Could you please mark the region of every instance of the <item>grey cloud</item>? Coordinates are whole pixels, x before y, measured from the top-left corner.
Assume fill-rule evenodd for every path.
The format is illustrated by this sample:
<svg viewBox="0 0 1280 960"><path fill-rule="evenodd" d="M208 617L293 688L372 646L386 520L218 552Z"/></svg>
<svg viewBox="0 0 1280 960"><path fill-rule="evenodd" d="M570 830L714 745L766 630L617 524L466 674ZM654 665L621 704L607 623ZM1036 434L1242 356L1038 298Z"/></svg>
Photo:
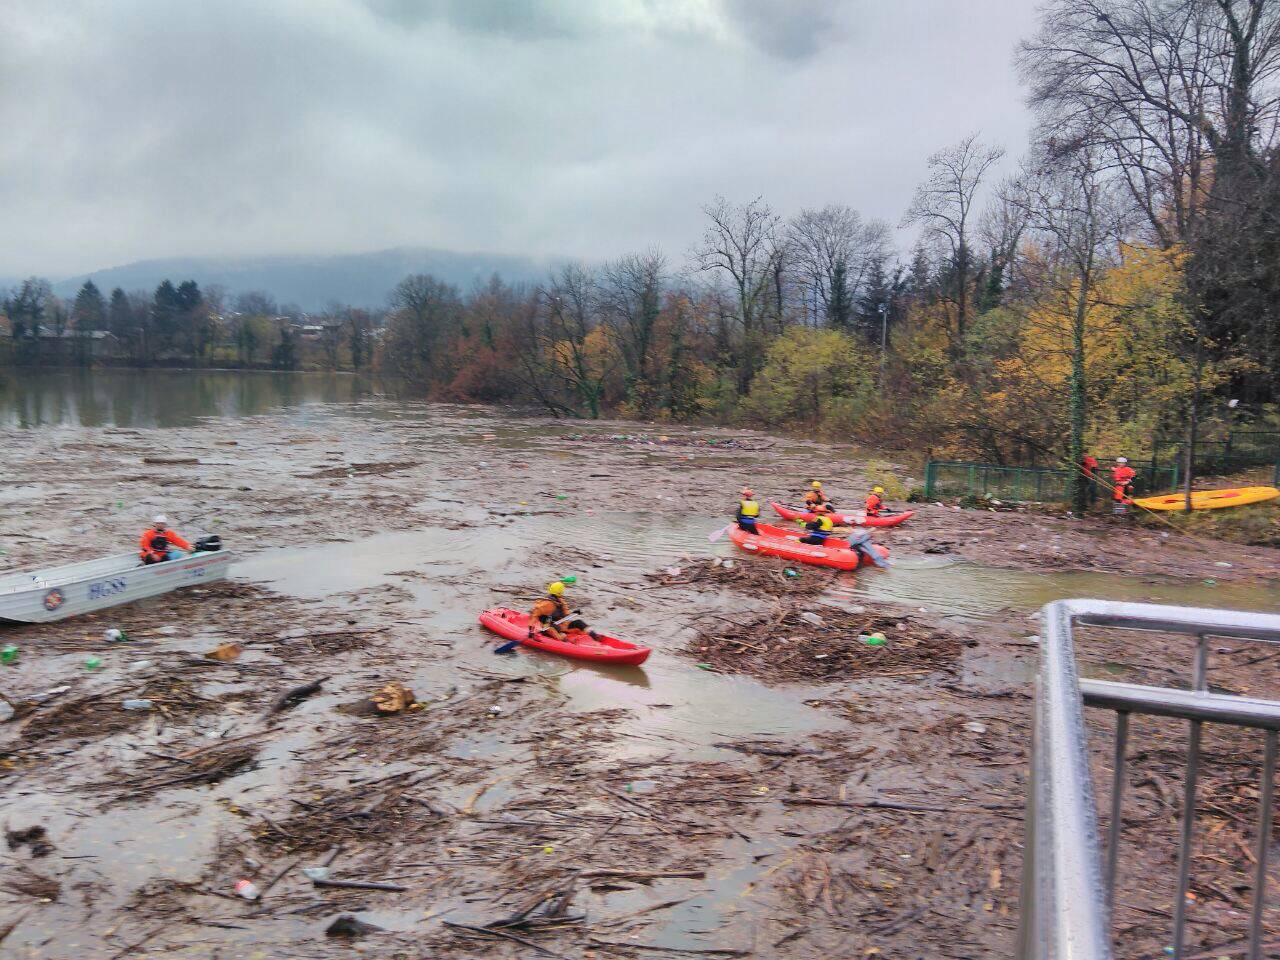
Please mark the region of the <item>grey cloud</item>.
<svg viewBox="0 0 1280 960"><path fill-rule="evenodd" d="M648 34L714 42L740 41L771 55L789 59L803 59L816 53L835 26L829 0L642 0L378 0L362 0L373 14L402 29L416 29L444 24L457 31L524 41L597 37L612 33Z"/></svg>
<svg viewBox="0 0 1280 960"><path fill-rule="evenodd" d="M414 29L433 24L446 24L460 31L503 36L520 39L564 38L581 35L590 21L579 13L575 16L575 4L561 0L526 0L517 3L497 2L490 0L363 0L372 13L397 26L407 29Z"/></svg>
<svg viewBox="0 0 1280 960"><path fill-rule="evenodd" d="M723 0L727 17L749 41L761 49L777 56L794 60L804 59L815 55L824 41L833 39L832 34L837 25L832 15L833 4L824 0L793 0L787 3L780 3L775 0Z"/></svg>
<svg viewBox="0 0 1280 960"><path fill-rule="evenodd" d="M394 7L384 0L317 0L263 4L232 0L176 5L167 0L106 4L84 0L8 0L0 39L0 275L70 275L128 261L172 256L354 252L407 245L546 256L609 256L657 243L678 258L701 233L700 206L718 192L734 199L764 195L783 213L829 202L849 202L868 216L897 222L929 153L975 127L1016 153L1027 124L1008 54L1033 21L1023 0L995 0L981 5L783 2L756 0L618 0L500 5L527 18L485 21L497 5L440 1Z"/></svg>

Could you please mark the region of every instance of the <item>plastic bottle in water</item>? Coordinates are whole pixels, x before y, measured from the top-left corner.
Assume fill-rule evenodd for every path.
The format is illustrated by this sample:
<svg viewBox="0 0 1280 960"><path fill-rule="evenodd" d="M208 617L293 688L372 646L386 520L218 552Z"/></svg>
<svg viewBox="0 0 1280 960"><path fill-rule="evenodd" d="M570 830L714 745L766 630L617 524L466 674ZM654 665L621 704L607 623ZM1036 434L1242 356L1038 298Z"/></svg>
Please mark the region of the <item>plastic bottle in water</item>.
<svg viewBox="0 0 1280 960"><path fill-rule="evenodd" d="M245 879L241 879L235 885L235 893L244 899L251 901L256 901L261 895L259 889L251 880Z"/></svg>
<svg viewBox="0 0 1280 960"><path fill-rule="evenodd" d="M103 638L107 643L125 642L130 639L125 632L117 628L111 628L104 631Z"/></svg>
<svg viewBox="0 0 1280 960"><path fill-rule="evenodd" d="M19 654L19 649L16 645L10 644L0 650L0 662L7 664L15 662Z"/></svg>
<svg viewBox="0 0 1280 960"><path fill-rule="evenodd" d="M128 710L151 710L153 707L153 701L149 699L127 699L122 702L123 709Z"/></svg>

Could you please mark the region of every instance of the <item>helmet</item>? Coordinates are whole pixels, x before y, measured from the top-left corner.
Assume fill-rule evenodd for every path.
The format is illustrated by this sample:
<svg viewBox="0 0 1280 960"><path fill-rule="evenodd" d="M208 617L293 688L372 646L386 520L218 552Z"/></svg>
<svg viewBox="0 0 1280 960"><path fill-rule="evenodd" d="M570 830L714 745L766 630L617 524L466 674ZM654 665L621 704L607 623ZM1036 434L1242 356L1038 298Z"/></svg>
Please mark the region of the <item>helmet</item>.
<svg viewBox="0 0 1280 960"><path fill-rule="evenodd" d="M741 492L742 497L750 498L754 496L753 491L747 488L743 488Z"/></svg>
<svg viewBox="0 0 1280 960"><path fill-rule="evenodd" d="M813 489L821 489L822 485L820 481L814 480L811 485Z"/></svg>
<svg viewBox="0 0 1280 960"><path fill-rule="evenodd" d="M168 525L168 520L166 516L162 514L158 514L152 518L152 523L155 525Z"/></svg>
<svg viewBox="0 0 1280 960"><path fill-rule="evenodd" d="M1128 462L1127 457L1121 456L1116 458L1116 464L1127 464Z"/></svg>
<svg viewBox="0 0 1280 960"><path fill-rule="evenodd" d="M877 485L873 489L873 493L878 494L882 494L885 492L882 486Z"/></svg>
<svg viewBox="0 0 1280 960"><path fill-rule="evenodd" d="M547 588L548 593L554 596L560 596L564 594L565 590L564 582L556 581L549 584Z"/></svg>

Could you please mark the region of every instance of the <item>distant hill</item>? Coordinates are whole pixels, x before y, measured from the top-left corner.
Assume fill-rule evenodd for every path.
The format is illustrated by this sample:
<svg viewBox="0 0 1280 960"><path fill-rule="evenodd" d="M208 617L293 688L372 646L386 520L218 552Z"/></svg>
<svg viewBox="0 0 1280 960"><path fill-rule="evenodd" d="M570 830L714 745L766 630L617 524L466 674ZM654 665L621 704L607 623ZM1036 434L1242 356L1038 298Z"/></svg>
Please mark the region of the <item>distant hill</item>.
<svg viewBox="0 0 1280 960"><path fill-rule="evenodd" d="M476 281L486 281L495 273L511 284L541 282L558 261L494 254L464 253L426 248L399 248L368 253L321 256L248 256L229 258L180 258L140 261L54 282L53 289L60 297L73 297L85 280L92 278L105 295L113 288L152 290L163 280L193 279L201 286L220 284L231 295L257 290L268 292L280 304L297 304L307 311L320 311L333 300L361 307L384 307L391 290L407 275L426 272L465 291Z"/></svg>

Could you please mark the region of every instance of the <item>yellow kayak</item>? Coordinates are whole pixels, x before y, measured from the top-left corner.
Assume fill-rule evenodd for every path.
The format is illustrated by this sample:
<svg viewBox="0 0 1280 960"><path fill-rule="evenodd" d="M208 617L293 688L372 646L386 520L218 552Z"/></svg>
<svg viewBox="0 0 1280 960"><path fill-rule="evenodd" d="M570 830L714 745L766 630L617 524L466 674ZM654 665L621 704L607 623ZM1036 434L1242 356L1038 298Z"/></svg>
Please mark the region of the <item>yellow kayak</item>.
<svg viewBox="0 0 1280 960"><path fill-rule="evenodd" d="M1280 489L1268 486L1196 491L1191 494L1191 509L1214 509L1253 504L1268 501L1280 497ZM1181 493L1133 500L1134 505L1151 510L1162 510L1169 511L1185 509L1185 496Z"/></svg>

